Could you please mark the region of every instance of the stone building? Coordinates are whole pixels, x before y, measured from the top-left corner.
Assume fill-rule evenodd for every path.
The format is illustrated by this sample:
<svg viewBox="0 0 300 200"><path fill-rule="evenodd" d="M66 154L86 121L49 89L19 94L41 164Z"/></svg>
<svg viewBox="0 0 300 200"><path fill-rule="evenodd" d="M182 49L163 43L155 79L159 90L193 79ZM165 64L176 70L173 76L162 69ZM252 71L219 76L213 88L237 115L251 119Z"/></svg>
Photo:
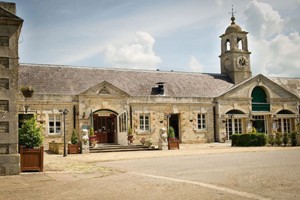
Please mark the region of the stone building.
<svg viewBox="0 0 300 200"><path fill-rule="evenodd" d="M44 134L48 141L59 141L62 137L62 127L66 127L69 139L73 128L80 132L83 127L93 127L96 133L101 135L99 143L108 143L127 144L127 131L128 127L132 128L136 144L142 138L150 138L155 145L158 141L160 130L169 126L173 126L177 138L183 143L199 143L230 140L231 134L252 132L254 127L258 132L270 133L274 131L289 132L294 131L299 115L299 93L300 79L267 77L261 74L252 77L250 61L250 53L248 47L247 32L243 31L241 27L235 23L235 19L232 15L231 23L221 36L220 74L186 72L133 70L129 69L94 68L35 64L20 64L19 69L19 77L20 85L25 84L31 85L37 90L30 102L30 107L28 113L36 113L38 119L44 127ZM70 111L64 125L59 110L65 108ZM18 106L20 116L24 111L25 102L20 95Z"/></svg>
<svg viewBox="0 0 300 200"><path fill-rule="evenodd" d="M81 129L93 127L98 137L99 143L113 143L127 145L127 127L131 127L135 139L134 143L138 144L141 138L151 139L153 144L157 144L161 129L171 126L175 129L176 137L183 143L223 142L230 139L231 134L251 132L254 128L259 132L269 134L275 131L288 132L295 130L299 117L300 78L284 78L268 77L261 74L252 76L247 34L236 22L233 15L230 24L221 36L220 74L186 72L134 70L130 69L95 68L55 65L33 64L18 64L18 37L22 24L22 20L14 15L14 11L10 11L5 7L12 4L1 4L1 14L5 19L1 18L1 25L9 31L2 29L0 37L2 44L0 52L2 61L1 74L1 106L5 111L0 112L1 137L0 150L0 168L1 172L8 170L3 161L7 156L14 155L18 158L16 152L17 141L16 114L18 113L20 127L22 120L35 115L43 128L45 139L45 147L51 141L62 141L64 128L67 134L67 140L70 141L72 130L76 129L81 135ZM20 89L21 85L31 85L35 90L34 96L26 100L17 89L17 81ZM60 111L66 108L69 112L64 121ZM9 66L4 66L9 59ZM9 36L9 47L6 41Z"/></svg>
<svg viewBox="0 0 300 200"><path fill-rule="evenodd" d="M18 78L18 40L23 22L23 20L16 16L16 8L14 3L6 3L0 2L0 175L18 174L19 172L18 134L17 126L18 120L17 116Z"/></svg>

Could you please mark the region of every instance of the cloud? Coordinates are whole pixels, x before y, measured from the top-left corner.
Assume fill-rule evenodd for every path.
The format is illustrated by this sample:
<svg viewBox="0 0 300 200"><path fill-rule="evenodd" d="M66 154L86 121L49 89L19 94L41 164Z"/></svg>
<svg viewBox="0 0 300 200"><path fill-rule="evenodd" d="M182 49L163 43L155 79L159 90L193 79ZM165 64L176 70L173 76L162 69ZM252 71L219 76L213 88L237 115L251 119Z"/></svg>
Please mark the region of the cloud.
<svg viewBox="0 0 300 200"><path fill-rule="evenodd" d="M156 56L153 48L155 40L149 33L141 31L135 33L135 37L132 41L126 42L122 44L112 44L108 45L104 51L105 60L107 64L111 65L115 65L123 67L136 68L154 69L161 61L160 57Z"/></svg>
<svg viewBox="0 0 300 200"><path fill-rule="evenodd" d="M215 0L216 5L220 7L222 7L224 3L223 0Z"/></svg>
<svg viewBox="0 0 300 200"><path fill-rule="evenodd" d="M192 57L191 55L190 60L188 65L190 70L196 72L202 72L204 67L202 64L200 64L198 60L193 56Z"/></svg>
<svg viewBox="0 0 300 200"><path fill-rule="evenodd" d="M277 11L274 10L269 4L265 3L258 2L255 0L249 3L245 11L246 19L246 27L248 31L256 37L259 38L269 38L276 35L276 34L280 33L283 27L283 20Z"/></svg>
<svg viewBox="0 0 300 200"><path fill-rule="evenodd" d="M246 24L247 28L250 33L249 40L250 49L255 49L251 57L253 62L251 63L254 74L257 73L261 73L274 76L300 76L300 64L299 60L300 46L300 37L298 31L288 32L283 32L289 30L285 26L285 21L276 10L275 10L268 4L264 3L260 3L254 0L255 1L250 2L245 11L246 19L247 17Z"/></svg>

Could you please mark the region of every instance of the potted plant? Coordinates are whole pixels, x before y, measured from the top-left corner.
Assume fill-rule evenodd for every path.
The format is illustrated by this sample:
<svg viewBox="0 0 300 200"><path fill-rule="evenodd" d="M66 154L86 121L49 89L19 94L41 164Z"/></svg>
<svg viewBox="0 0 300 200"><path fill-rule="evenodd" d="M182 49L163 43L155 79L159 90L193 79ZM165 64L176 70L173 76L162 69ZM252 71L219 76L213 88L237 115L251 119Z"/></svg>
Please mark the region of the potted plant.
<svg viewBox="0 0 300 200"><path fill-rule="evenodd" d="M79 152L78 138L77 134L76 129L73 129L72 135L71 138L71 144L68 144L68 153L71 154L78 154Z"/></svg>
<svg viewBox="0 0 300 200"><path fill-rule="evenodd" d="M128 138L127 136L128 144L129 145L131 145L134 139L133 136L131 127L129 125L128 130L128 136L127 134Z"/></svg>
<svg viewBox="0 0 300 200"><path fill-rule="evenodd" d="M173 127L169 127L168 134L168 149L171 150L179 149L179 140L177 140L177 137L176 139L174 129Z"/></svg>
<svg viewBox="0 0 300 200"><path fill-rule="evenodd" d="M33 119L25 120L23 125L22 126L19 130L19 137L20 153L20 157L21 171L37 171L42 172L43 170L43 161L44 149L42 145L43 141L43 139L41 127L38 126L34 117Z"/></svg>
<svg viewBox="0 0 300 200"><path fill-rule="evenodd" d="M23 86L22 85L21 90L22 93L25 98L29 98L33 96L34 90L31 86Z"/></svg>
<svg viewBox="0 0 300 200"><path fill-rule="evenodd" d="M96 145L97 141L97 137L94 133L94 129L91 127L89 130L89 138L90 146L94 147Z"/></svg>

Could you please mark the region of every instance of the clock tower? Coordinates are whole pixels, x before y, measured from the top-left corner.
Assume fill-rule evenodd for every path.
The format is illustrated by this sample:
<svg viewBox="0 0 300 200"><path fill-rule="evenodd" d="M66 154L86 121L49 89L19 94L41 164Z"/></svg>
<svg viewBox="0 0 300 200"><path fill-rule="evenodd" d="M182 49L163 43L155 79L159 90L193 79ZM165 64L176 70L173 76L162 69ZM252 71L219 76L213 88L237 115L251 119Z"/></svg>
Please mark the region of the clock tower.
<svg viewBox="0 0 300 200"><path fill-rule="evenodd" d="M243 31L240 26L235 23L234 13L232 10L231 24L232 25L228 26L224 34L220 36L221 40L221 56L220 54L221 72L223 74L227 74L230 78L233 83L237 84L251 77L252 75L250 64L250 56L251 52L248 51L248 47L247 36L248 32Z"/></svg>

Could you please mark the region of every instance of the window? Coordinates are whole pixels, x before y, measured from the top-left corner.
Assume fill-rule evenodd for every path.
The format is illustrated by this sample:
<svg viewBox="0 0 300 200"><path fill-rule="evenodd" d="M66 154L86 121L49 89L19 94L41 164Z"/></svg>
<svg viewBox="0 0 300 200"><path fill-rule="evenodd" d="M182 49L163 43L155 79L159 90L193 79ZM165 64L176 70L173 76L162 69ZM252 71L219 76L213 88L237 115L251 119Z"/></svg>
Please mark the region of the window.
<svg viewBox="0 0 300 200"><path fill-rule="evenodd" d="M148 114L142 114L144 115L140 115L140 130L143 131L150 131L150 115Z"/></svg>
<svg viewBox="0 0 300 200"><path fill-rule="evenodd" d="M242 120L240 119L234 119L234 131L235 129L234 133L237 134L241 134L242 132Z"/></svg>
<svg viewBox="0 0 300 200"><path fill-rule="evenodd" d="M0 122L0 133L9 133L9 122Z"/></svg>
<svg viewBox="0 0 300 200"><path fill-rule="evenodd" d="M197 122L197 128L203 130L201 129L206 129L206 115L204 114L199 113L197 116L197 120L198 124Z"/></svg>
<svg viewBox="0 0 300 200"><path fill-rule="evenodd" d="M280 118L278 121L278 131L282 133L290 133L291 131L291 118Z"/></svg>
<svg viewBox="0 0 300 200"><path fill-rule="evenodd" d="M257 87L254 88L251 95L252 99L252 111L270 111L270 105L267 101L267 97L266 93L263 89L263 88L257 86Z"/></svg>
<svg viewBox="0 0 300 200"><path fill-rule="evenodd" d="M0 68L1 66L5 68L9 68L9 58L5 57L0 57Z"/></svg>
<svg viewBox="0 0 300 200"><path fill-rule="evenodd" d="M225 49L226 53L228 51L230 51L230 42L228 38L225 43Z"/></svg>
<svg viewBox="0 0 300 200"><path fill-rule="evenodd" d="M7 100L0 100L0 112L4 112L9 110L9 101Z"/></svg>
<svg viewBox="0 0 300 200"><path fill-rule="evenodd" d="M127 125L126 121L127 117L126 112L125 112L119 116L119 131L122 132L127 132Z"/></svg>
<svg viewBox="0 0 300 200"><path fill-rule="evenodd" d="M59 114L50 114L49 117L49 128L48 133L51 134L61 134L61 115Z"/></svg>
<svg viewBox="0 0 300 200"><path fill-rule="evenodd" d="M9 88L9 79L1 78L0 81L0 90L3 89L4 89L8 90Z"/></svg>
<svg viewBox="0 0 300 200"><path fill-rule="evenodd" d="M8 47L9 45L9 37L7 36L0 36L0 46L4 46Z"/></svg>
<svg viewBox="0 0 300 200"><path fill-rule="evenodd" d="M226 132L228 137L230 137L227 139L231 139L231 135L234 134L242 134L242 119L234 119L228 118L230 119L226 119Z"/></svg>

